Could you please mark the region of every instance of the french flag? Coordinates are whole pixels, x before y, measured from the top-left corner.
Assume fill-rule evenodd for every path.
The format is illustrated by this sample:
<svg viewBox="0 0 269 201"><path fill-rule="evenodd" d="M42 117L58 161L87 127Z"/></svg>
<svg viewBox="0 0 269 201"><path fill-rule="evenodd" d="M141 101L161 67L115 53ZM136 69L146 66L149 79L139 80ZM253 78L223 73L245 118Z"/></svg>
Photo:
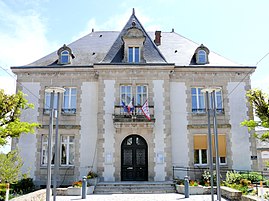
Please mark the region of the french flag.
<svg viewBox="0 0 269 201"><path fill-rule="evenodd" d="M127 106L128 109L128 113L130 113L134 111L134 97L133 97L129 104Z"/></svg>

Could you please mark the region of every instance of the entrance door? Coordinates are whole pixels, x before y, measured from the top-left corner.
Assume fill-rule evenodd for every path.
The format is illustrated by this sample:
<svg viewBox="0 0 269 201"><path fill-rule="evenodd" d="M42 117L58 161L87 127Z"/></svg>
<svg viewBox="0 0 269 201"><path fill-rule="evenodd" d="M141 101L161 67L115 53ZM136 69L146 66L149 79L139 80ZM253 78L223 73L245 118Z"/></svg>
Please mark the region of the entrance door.
<svg viewBox="0 0 269 201"><path fill-rule="evenodd" d="M138 135L130 135L124 139L121 145L121 180L124 181L147 181L148 179L148 148L145 139Z"/></svg>

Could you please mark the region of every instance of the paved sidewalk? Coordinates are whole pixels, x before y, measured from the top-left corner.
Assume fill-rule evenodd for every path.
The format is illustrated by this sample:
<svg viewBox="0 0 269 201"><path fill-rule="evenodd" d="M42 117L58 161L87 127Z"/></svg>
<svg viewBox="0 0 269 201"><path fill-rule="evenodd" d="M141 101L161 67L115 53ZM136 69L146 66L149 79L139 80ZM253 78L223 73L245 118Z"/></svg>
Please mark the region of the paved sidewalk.
<svg viewBox="0 0 269 201"><path fill-rule="evenodd" d="M58 201L74 201L78 200L85 201L128 201L132 200L139 201L211 201L211 195L191 195L190 198L185 198L185 196L181 194L173 193L168 193L166 194L113 194L101 195L99 194L87 195L86 199L81 199L81 196L57 196L56 199ZM213 200L217 200L217 196L215 195ZM226 199L222 198L221 201L227 201Z"/></svg>

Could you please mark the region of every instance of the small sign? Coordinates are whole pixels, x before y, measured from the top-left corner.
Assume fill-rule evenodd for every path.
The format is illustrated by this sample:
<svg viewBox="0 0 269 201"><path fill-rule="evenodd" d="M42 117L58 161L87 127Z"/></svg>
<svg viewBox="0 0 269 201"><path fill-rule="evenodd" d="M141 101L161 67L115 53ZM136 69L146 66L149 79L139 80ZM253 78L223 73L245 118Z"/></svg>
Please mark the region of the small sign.
<svg viewBox="0 0 269 201"><path fill-rule="evenodd" d="M257 156L251 156L251 160L257 160Z"/></svg>

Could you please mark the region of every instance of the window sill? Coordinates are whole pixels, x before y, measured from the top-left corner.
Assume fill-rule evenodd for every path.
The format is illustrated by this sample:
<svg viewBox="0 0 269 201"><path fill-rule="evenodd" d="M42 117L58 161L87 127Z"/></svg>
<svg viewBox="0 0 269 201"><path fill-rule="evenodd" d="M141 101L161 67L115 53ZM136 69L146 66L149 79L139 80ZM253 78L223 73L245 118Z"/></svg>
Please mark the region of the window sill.
<svg viewBox="0 0 269 201"><path fill-rule="evenodd" d="M76 113L73 113L61 112L61 115L66 116L76 116Z"/></svg>
<svg viewBox="0 0 269 201"><path fill-rule="evenodd" d="M76 167L73 165L61 165L60 164L59 169L70 169L70 168L74 169ZM42 165L41 164L40 169L47 169L47 165ZM51 165L51 168L54 169L54 165Z"/></svg>

